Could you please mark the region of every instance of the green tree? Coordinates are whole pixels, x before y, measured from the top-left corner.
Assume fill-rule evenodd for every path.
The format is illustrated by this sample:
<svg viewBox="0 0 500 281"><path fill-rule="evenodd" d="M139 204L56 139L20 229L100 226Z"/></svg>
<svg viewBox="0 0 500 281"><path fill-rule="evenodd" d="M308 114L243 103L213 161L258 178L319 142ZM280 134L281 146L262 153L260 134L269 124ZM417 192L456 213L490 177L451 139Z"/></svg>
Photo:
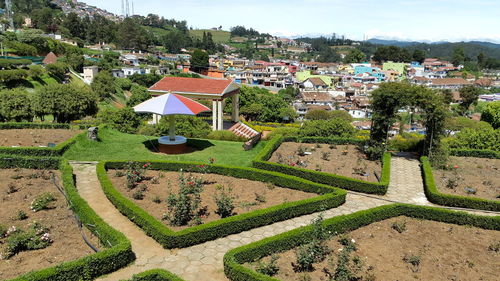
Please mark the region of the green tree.
<svg viewBox="0 0 500 281"><path fill-rule="evenodd" d="M150 94L145 87L135 84L133 84L131 88L131 95L130 97L127 101L127 106L132 107L133 107L151 98Z"/></svg>
<svg viewBox="0 0 500 281"><path fill-rule="evenodd" d="M340 55L333 49L329 46L326 46L320 51L318 59L319 62L339 62L341 59Z"/></svg>
<svg viewBox="0 0 500 281"><path fill-rule="evenodd" d="M42 66L36 65L31 65L33 66L29 66L29 76L35 78L35 79L39 78L43 75L45 74L45 70Z"/></svg>
<svg viewBox="0 0 500 281"><path fill-rule="evenodd" d="M140 74L136 73L128 77L132 82L144 87L150 87L163 78L161 75L155 74Z"/></svg>
<svg viewBox="0 0 500 281"><path fill-rule="evenodd" d="M489 123L493 126L494 130L500 128L500 101L496 101L494 102L489 102L486 107L482 110L481 120Z"/></svg>
<svg viewBox="0 0 500 281"><path fill-rule="evenodd" d="M210 126L207 122L202 119L193 116L179 115L175 117L175 131L177 135L181 135L190 138L205 138L212 130ZM162 135L168 135L169 125L168 118L163 117L160 121L158 125L159 130Z"/></svg>
<svg viewBox="0 0 500 281"><path fill-rule="evenodd" d="M204 70L208 70L209 64L209 55L205 51L198 49L196 49L193 53L190 61L191 63L191 68L192 68L194 72L200 73Z"/></svg>
<svg viewBox="0 0 500 281"><path fill-rule="evenodd" d="M317 120L309 121L305 122L303 126L299 129L299 135L303 136L318 137L352 137L357 130L347 121L339 118L333 118L335 119L323 120Z"/></svg>
<svg viewBox="0 0 500 281"><path fill-rule="evenodd" d="M427 56L426 52L423 50L416 49L413 51L412 58L413 60L420 63L423 63Z"/></svg>
<svg viewBox="0 0 500 281"><path fill-rule="evenodd" d="M330 112L331 119L332 118L338 118L343 119L349 122L352 122L353 120L353 118L347 111L343 110L334 110Z"/></svg>
<svg viewBox="0 0 500 281"><path fill-rule="evenodd" d="M47 65L46 68L47 72L52 76L62 81L63 80L64 80L68 69L68 65L62 62L58 62Z"/></svg>
<svg viewBox="0 0 500 281"><path fill-rule="evenodd" d="M319 109L314 109L316 110L311 110L306 113L305 118L308 120L326 120L331 119L331 116L329 112L325 110Z"/></svg>
<svg viewBox="0 0 500 281"><path fill-rule="evenodd" d="M31 109L31 97L29 93L23 90L19 89L14 89L12 90L5 90L0 92L0 117L5 121L14 121L18 122L25 121L32 121L34 115Z"/></svg>
<svg viewBox="0 0 500 281"><path fill-rule="evenodd" d="M463 87L459 90L460 96L462 100L459 106L461 114L465 115L469 109L471 105L476 105L479 97L480 94L481 96L481 91L479 88L472 86L466 86L464 87Z"/></svg>
<svg viewBox="0 0 500 281"><path fill-rule="evenodd" d="M245 118L246 119L250 121L258 120L264 109L264 107L262 104L256 103L251 103L253 104L246 105L241 107L240 112L240 114L244 116Z"/></svg>
<svg viewBox="0 0 500 281"><path fill-rule="evenodd" d="M465 62L466 58L464 49L460 47L456 47L458 48L454 48L452 54L451 61L455 67L456 66L463 65Z"/></svg>
<svg viewBox="0 0 500 281"><path fill-rule="evenodd" d="M119 131L125 133L136 133L137 129L141 123L141 119L139 115L130 107L126 107L121 109L110 108L106 108L102 110L98 113L97 117L100 123L106 124Z"/></svg>
<svg viewBox="0 0 500 281"><path fill-rule="evenodd" d="M72 37L81 38L85 38L87 32L85 23L81 19L76 13L71 12L67 15L62 24L62 26L68 30L70 36Z"/></svg>
<svg viewBox="0 0 500 281"><path fill-rule="evenodd" d="M149 41L146 35L147 33L143 27L131 17L127 17L119 24L116 33L116 40L118 44L121 48L127 49L146 50L149 44Z"/></svg>
<svg viewBox="0 0 500 281"><path fill-rule="evenodd" d="M105 71L100 71L94 78L91 84L91 87L94 92L99 96L101 100L104 99L109 98L116 94L116 87L114 83L114 79L113 77L109 72Z"/></svg>
<svg viewBox="0 0 500 281"><path fill-rule="evenodd" d="M344 63L358 63L362 62L366 60L366 54L365 54L361 51L358 49L353 49L345 56L344 61Z"/></svg>

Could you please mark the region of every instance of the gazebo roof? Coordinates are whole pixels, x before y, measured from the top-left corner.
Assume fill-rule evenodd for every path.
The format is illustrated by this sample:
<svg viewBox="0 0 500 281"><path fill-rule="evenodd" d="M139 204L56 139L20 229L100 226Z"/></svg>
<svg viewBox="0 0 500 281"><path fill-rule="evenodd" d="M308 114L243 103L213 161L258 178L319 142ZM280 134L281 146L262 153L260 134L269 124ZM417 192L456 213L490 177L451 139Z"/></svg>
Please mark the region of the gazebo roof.
<svg viewBox="0 0 500 281"><path fill-rule="evenodd" d="M165 77L149 88L149 91L155 94L169 93L182 94L217 96L225 96L235 91L239 90L239 85L228 79L209 79L197 78L175 77Z"/></svg>

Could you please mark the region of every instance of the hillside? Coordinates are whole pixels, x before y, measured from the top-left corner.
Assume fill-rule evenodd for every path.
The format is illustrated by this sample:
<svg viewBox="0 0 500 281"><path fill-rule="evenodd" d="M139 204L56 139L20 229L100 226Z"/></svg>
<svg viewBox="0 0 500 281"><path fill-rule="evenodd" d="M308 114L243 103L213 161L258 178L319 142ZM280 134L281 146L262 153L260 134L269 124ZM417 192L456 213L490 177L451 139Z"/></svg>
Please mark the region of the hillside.
<svg viewBox="0 0 500 281"><path fill-rule="evenodd" d="M219 43L226 43L230 42L230 39L231 33L227 31L218 30L202 29L199 29L195 30L191 30L189 31L190 35L196 37L200 39L202 39L203 35L203 32L209 32L212 34L214 42Z"/></svg>

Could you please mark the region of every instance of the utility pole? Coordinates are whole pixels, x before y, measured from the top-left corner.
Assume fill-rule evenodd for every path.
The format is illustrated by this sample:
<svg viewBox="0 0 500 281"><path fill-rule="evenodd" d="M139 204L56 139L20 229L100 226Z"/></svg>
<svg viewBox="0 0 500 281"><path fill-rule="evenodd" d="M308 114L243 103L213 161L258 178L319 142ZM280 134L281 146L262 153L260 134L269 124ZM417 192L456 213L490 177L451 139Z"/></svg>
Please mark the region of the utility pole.
<svg viewBox="0 0 500 281"><path fill-rule="evenodd" d="M126 0L121 0L121 9L122 13L121 13L125 18L125 2L124 1Z"/></svg>
<svg viewBox="0 0 500 281"><path fill-rule="evenodd" d="M130 15L134 16L135 14L134 5L134 1L132 0L132 14Z"/></svg>
<svg viewBox="0 0 500 281"><path fill-rule="evenodd" d="M12 30L16 30L15 29L13 21L13 17L12 4L11 0L5 0L5 11L7 18L9 22L10 27Z"/></svg>
<svg viewBox="0 0 500 281"><path fill-rule="evenodd" d="M125 0L126 2L126 16L124 17L129 17L130 13L130 9L129 0Z"/></svg>

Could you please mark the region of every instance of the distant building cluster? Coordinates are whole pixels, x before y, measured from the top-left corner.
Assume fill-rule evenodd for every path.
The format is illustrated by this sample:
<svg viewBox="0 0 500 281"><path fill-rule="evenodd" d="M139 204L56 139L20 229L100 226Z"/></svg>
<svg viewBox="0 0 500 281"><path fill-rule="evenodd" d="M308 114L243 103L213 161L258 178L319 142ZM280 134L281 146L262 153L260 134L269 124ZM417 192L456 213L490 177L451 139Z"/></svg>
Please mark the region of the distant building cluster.
<svg viewBox="0 0 500 281"><path fill-rule="evenodd" d="M60 7L65 14L72 13L77 14L80 18L91 17L98 15L102 16L110 20L115 21L120 20L120 17L103 9L98 8L76 0L52 0L52 2Z"/></svg>

